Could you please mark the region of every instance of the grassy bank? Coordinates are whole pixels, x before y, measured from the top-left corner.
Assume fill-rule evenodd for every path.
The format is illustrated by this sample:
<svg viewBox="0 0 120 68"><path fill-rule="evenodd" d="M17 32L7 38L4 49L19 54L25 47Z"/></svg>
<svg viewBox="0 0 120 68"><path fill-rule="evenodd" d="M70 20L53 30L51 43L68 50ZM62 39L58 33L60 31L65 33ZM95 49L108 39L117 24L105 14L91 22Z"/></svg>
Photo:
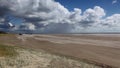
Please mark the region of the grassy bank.
<svg viewBox="0 0 120 68"><path fill-rule="evenodd" d="M15 50L13 46L8 46L0 44L0 57L12 57L18 55L18 54Z"/></svg>
<svg viewBox="0 0 120 68"><path fill-rule="evenodd" d="M0 68L101 68L101 67L90 64L84 62L71 59L64 56L54 55L56 54L51 54L42 50L37 51L30 49L25 48L17 47L10 46L0 45Z"/></svg>

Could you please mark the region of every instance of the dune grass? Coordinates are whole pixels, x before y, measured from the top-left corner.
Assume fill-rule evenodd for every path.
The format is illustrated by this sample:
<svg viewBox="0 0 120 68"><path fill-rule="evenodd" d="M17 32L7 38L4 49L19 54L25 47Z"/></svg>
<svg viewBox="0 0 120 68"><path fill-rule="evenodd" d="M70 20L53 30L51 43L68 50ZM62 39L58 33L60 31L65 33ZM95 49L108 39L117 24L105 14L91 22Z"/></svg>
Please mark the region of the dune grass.
<svg viewBox="0 0 120 68"><path fill-rule="evenodd" d="M15 34L0 34L0 37L9 36L13 36Z"/></svg>
<svg viewBox="0 0 120 68"><path fill-rule="evenodd" d="M0 34L0 36L3 36L7 34L5 34Z"/></svg>
<svg viewBox="0 0 120 68"><path fill-rule="evenodd" d="M8 46L0 44L0 57L12 57L17 55L18 54L15 50L14 47L10 46Z"/></svg>
<svg viewBox="0 0 120 68"><path fill-rule="evenodd" d="M12 58L8 57L7 57L0 59L0 68L101 68L101 67L94 65L86 63L85 63L81 61L74 60L66 57L53 54L51 54L43 50L36 51L36 50L29 49L18 47L14 47L16 48L15 50L20 54L17 56ZM15 54L14 51L9 53L11 57L11 54L13 54L12 56ZM6 46L3 46L3 48L5 47L6 49ZM12 48L10 50L14 48L12 46ZM2 47L1 45L0 47Z"/></svg>

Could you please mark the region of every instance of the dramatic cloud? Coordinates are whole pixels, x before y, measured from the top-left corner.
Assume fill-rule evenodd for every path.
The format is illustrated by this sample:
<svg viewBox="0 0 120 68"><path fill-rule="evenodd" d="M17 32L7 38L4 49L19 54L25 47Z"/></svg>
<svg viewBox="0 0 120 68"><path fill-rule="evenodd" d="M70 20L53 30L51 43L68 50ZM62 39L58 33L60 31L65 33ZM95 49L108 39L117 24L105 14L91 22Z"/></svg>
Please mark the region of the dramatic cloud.
<svg viewBox="0 0 120 68"><path fill-rule="evenodd" d="M120 27L120 14L115 14L111 16L106 18L107 19L105 19L103 24L104 24L114 27Z"/></svg>
<svg viewBox="0 0 120 68"><path fill-rule="evenodd" d="M93 25L95 23L99 23L102 17L104 17L106 15L103 8L99 7L100 6L96 6L92 9L90 8L86 10L83 14L82 19L83 20L79 22L84 25L86 27Z"/></svg>
<svg viewBox="0 0 120 68"><path fill-rule="evenodd" d="M16 24L14 28L9 28L11 31L20 32L20 31L22 32L26 31L30 32L31 31L35 33L69 33L85 31L87 30L87 32L92 30L96 29L100 30L101 27L106 29L107 28L115 26L118 27L120 20L120 14L115 14L109 17L107 17L105 18L106 13L105 13L104 9L99 6L94 6L96 7L86 9L83 13L82 10L78 8L74 8L74 11L70 11L58 2L57 2L53 0L0 0L0 24L1 22L0 27L1 28L3 29L3 26L6 26L6 23L12 23L13 21L10 20L11 18L9 19L8 20L8 15L11 16L16 17L16 18L12 18L16 20L14 22L15 22L19 21L15 19L20 18L22 20L21 23L22 24L17 25ZM4 27L4 28L9 29L5 27ZM104 16L104 20L103 18Z"/></svg>
<svg viewBox="0 0 120 68"><path fill-rule="evenodd" d="M31 23L26 23L22 24L19 28L19 29L28 30L35 30L35 25L34 25Z"/></svg>

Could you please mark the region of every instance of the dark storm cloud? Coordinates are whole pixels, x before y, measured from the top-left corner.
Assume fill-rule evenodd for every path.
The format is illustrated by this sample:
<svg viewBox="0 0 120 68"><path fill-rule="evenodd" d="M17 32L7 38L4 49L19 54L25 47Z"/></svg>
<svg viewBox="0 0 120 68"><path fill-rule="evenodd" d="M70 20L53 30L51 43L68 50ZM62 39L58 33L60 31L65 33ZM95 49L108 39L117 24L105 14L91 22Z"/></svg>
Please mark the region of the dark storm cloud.
<svg viewBox="0 0 120 68"><path fill-rule="evenodd" d="M4 6L0 6L0 17L2 17L9 12L10 12L9 8Z"/></svg>
<svg viewBox="0 0 120 68"><path fill-rule="evenodd" d="M3 24L0 24L0 29L5 28L9 28Z"/></svg>

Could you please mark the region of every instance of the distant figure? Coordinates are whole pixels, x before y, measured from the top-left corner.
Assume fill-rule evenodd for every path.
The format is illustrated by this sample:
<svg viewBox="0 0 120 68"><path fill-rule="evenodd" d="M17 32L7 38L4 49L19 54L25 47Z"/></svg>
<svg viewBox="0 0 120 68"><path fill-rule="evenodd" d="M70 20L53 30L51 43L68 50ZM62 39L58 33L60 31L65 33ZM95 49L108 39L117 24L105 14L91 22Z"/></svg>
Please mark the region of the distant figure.
<svg viewBox="0 0 120 68"><path fill-rule="evenodd" d="M24 35L21 33L19 33L19 35Z"/></svg>

